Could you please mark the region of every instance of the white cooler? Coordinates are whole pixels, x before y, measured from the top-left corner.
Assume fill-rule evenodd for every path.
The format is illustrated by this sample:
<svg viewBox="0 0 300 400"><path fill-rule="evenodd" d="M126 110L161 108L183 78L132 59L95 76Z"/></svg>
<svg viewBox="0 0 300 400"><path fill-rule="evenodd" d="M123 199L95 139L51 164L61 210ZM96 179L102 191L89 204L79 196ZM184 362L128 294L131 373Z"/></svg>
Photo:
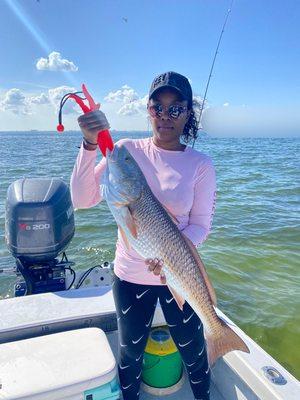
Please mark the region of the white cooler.
<svg viewBox="0 0 300 400"><path fill-rule="evenodd" d="M0 344L0 400L112 400L120 399L120 392L118 383L116 362L105 333L100 328L85 328L8 343Z"/></svg>

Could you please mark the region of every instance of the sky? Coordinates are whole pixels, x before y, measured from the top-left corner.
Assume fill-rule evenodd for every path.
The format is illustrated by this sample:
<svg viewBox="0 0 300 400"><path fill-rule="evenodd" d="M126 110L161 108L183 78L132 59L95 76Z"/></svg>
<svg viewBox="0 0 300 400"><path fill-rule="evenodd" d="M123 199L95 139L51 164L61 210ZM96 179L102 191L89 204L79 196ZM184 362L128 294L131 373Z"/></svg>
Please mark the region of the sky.
<svg viewBox="0 0 300 400"><path fill-rule="evenodd" d="M224 21L232 0L22 0L0 0L0 131L29 130L55 130L57 123L57 112L60 99L67 92L80 90L84 82L95 100L101 103L101 110L106 114L112 129L123 131L148 130L149 126L146 110L148 92L152 81L158 74L168 71L176 71L188 77L192 86L194 97L202 101L214 55ZM300 136L300 53L299 49L300 33L300 0L234 0L220 46L207 95L202 121L203 130L211 136ZM81 109L70 99L63 111L63 122L66 130L79 130L77 120Z"/></svg>

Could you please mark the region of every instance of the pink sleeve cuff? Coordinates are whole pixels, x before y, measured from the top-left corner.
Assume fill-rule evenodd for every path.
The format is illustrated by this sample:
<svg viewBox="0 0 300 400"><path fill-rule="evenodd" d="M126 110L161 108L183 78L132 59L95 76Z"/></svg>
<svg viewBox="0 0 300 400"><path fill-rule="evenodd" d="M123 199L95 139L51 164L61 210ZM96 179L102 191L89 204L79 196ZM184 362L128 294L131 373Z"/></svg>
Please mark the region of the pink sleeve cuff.
<svg viewBox="0 0 300 400"><path fill-rule="evenodd" d="M99 164L95 166L97 155L97 151L89 151L84 148L82 143L73 169L70 181L71 196L74 209L75 208L89 208L98 204L102 199L100 195L99 184L100 178L105 168L105 160L102 159Z"/></svg>
<svg viewBox="0 0 300 400"><path fill-rule="evenodd" d="M187 238L191 240L196 247L202 244L207 238L210 232L210 231L202 227L203 226L193 224L189 224L188 226L181 231Z"/></svg>

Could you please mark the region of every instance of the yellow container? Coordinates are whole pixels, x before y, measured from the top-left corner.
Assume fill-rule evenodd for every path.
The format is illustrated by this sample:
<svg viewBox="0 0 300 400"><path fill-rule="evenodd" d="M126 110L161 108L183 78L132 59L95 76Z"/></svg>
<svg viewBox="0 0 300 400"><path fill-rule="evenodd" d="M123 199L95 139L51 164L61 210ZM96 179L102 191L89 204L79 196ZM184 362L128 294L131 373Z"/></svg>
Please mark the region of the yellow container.
<svg viewBox="0 0 300 400"><path fill-rule="evenodd" d="M153 328L150 333L146 347L144 357L142 376L145 390L155 395L159 395L168 394L178 390L181 386L181 384L177 384L182 380L183 373L182 375L183 369L181 357L176 346L171 337L168 327L164 325L164 327ZM163 392L159 394L157 391Z"/></svg>

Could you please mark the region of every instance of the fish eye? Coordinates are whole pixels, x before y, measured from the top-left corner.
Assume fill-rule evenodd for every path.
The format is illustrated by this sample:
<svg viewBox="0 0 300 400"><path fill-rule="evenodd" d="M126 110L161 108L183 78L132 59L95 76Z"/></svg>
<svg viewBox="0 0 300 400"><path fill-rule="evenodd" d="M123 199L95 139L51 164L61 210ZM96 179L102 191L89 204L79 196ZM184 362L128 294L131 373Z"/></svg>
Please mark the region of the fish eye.
<svg viewBox="0 0 300 400"><path fill-rule="evenodd" d="M127 155L125 158L125 161L129 161L130 159Z"/></svg>

